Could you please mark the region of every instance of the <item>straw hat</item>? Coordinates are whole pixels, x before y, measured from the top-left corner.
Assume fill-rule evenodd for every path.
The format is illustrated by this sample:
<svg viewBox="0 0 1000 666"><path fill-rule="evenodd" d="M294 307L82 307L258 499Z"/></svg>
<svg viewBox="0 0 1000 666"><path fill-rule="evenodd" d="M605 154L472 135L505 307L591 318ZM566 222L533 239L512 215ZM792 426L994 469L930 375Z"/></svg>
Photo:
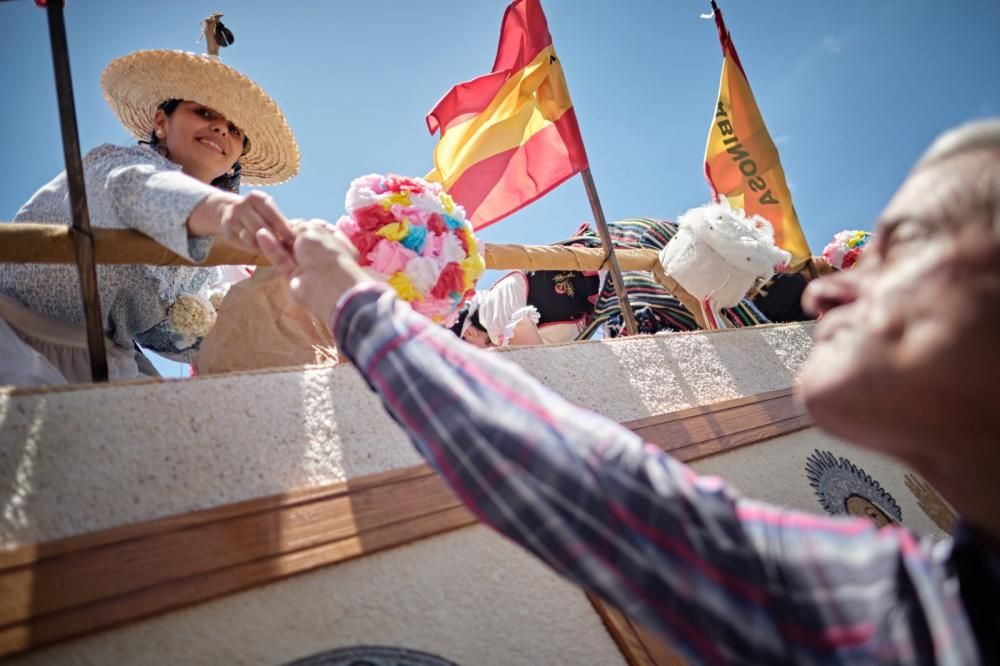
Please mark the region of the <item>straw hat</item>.
<svg viewBox="0 0 1000 666"><path fill-rule="evenodd" d="M249 140L249 151L240 158L242 182L251 185L274 185L289 180L299 172L300 156L296 141L278 105L254 82L234 69L222 63L218 56L171 50L143 50L113 60L102 74L101 83L105 99L121 123L138 139L148 139L153 129L153 118L158 105L170 99L193 101L211 108L225 116L243 131ZM206 29L210 52L218 50L210 31ZM207 24L218 17L209 17Z"/></svg>

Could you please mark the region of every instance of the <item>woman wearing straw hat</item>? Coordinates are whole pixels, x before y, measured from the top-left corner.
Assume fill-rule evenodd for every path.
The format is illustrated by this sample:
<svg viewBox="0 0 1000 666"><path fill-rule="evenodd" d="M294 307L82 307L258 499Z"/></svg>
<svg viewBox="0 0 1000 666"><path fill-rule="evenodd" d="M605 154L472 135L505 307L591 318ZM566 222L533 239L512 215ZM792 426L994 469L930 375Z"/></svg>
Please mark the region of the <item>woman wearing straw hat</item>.
<svg viewBox="0 0 1000 666"><path fill-rule="evenodd" d="M253 185L279 184L297 174L300 153L279 106L255 83L218 60L216 35L224 46L233 39L215 15L205 21L210 55L164 50L139 51L110 62L100 79L106 100L122 124L140 141L136 146L101 145L85 155L83 161L91 224L96 227L131 228L146 234L179 255L195 262L204 261L215 238L256 251L255 231L263 227L291 239L290 225L269 197L260 192L238 195L240 180ZM29 385L89 382L89 368L78 279L75 267L62 265L0 264L0 384ZM198 305L220 281L222 271L212 268L98 265L98 283L112 379L158 374L138 350L137 343L173 359L189 363L204 332L180 325L171 307L187 298ZM71 224L65 171L39 190L19 211L14 221Z"/></svg>

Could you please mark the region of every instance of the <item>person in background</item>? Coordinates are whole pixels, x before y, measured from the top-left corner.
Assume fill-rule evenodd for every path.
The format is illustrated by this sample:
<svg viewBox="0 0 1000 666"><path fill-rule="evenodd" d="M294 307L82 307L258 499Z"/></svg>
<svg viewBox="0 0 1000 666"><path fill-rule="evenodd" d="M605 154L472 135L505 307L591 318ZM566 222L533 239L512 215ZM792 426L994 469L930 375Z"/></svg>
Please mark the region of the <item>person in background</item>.
<svg viewBox="0 0 1000 666"><path fill-rule="evenodd" d="M772 322L811 321L814 317L803 309L802 296L812 278L806 269L793 273L777 273L753 298L754 305ZM819 256L812 257L813 268L818 276L826 275L834 271L846 270L853 266L860 258L872 239L872 233L861 230L846 230L837 233Z"/></svg>
<svg viewBox="0 0 1000 666"><path fill-rule="evenodd" d="M529 272L515 271L503 276L487 290L479 291L463 309L451 330L462 339L478 347L518 346L569 342L575 340L588 324L601 286L601 276L596 272L542 270Z"/></svg>
<svg viewBox="0 0 1000 666"><path fill-rule="evenodd" d="M999 119L968 125L942 135L916 165L881 216L873 246L856 268L811 282L805 297L806 308L824 316L816 325L814 346L802 374L800 394L817 424L838 437L897 458L917 470L954 505L961 517L954 537L935 544L893 524L880 528L866 518L814 516L742 498L718 478L702 477L620 425L565 401L512 363L465 344L400 303L388 286L376 283L357 265L350 246L337 232L317 226L304 229L289 250L267 230L257 232L261 248L289 278L293 296L329 323L341 349L421 452L479 518L668 641L692 662L775 664L971 664L1000 662L1000 395L1000 357L1000 123Z"/></svg>
<svg viewBox="0 0 1000 666"><path fill-rule="evenodd" d="M464 308L452 330L456 335L477 346L484 347L559 343L588 338L603 326L605 336L614 337L626 334L615 288L605 271L591 272L543 270L525 273L517 271L506 274L490 288L482 291ZM660 332L696 330L698 326L690 312L647 271L625 271L623 277L640 335ZM617 249L662 249L676 233L675 222L647 218L629 218L608 223L609 233ZM748 298L736 307L722 310L722 314L730 325L739 327L769 322ZM572 237L554 244L575 247L601 248L599 236L585 223L579 227Z"/></svg>
<svg viewBox="0 0 1000 666"><path fill-rule="evenodd" d="M292 229L272 199L259 191L239 195L240 181L261 185L282 183L298 173L299 151L281 110L258 85L215 57L167 50L135 51L110 63L100 79L106 100L121 123L141 141L130 146L101 145L82 157L91 226L139 230L180 256L196 263L205 260L215 239L256 252L255 232L264 226L290 241ZM69 265L1 264L0 269L0 385L53 385L91 381L77 268ZM159 374L139 350L137 344L177 361L191 362L201 336L178 326L201 314L197 307L171 323L171 307L178 302L209 308L206 301L184 297L207 297L223 277L220 269L131 265L101 265L96 269L111 379ZM65 171L36 192L16 215L13 221L71 225L71 215Z"/></svg>

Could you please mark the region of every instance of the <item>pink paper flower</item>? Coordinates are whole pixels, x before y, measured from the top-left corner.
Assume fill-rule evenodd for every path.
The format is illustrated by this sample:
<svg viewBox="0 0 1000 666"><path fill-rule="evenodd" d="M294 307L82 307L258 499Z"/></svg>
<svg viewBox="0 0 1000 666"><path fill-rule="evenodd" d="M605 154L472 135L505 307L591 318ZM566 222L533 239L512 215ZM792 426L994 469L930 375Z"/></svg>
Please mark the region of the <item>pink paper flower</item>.
<svg viewBox="0 0 1000 666"><path fill-rule="evenodd" d="M404 176L393 174L388 174L384 181L384 186L387 191L394 192L410 192L418 194L423 193L425 189L423 185L414 179Z"/></svg>
<svg viewBox="0 0 1000 666"><path fill-rule="evenodd" d="M350 238L362 232L356 221L352 217L344 215L339 219L336 225L337 228Z"/></svg>
<svg viewBox="0 0 1000 666"><path fill-rule="evenodd" d="M434 233L429 233L425 239L424 246L422 253L424 257L435 259L441 255L444 244L444 237L442 234Z"/></svg>
<svg viewBox="0 0 1000 666"><path fill-rule="evenodd" d="M411 250L394 241L380 240L367 255L371 268L387 276L403 270L409 261L418 255Z"/></svg>
<svg viewBox="0 0 1000 666"><path fill-rule="evenodd" d="M397 219L405 219L409 221L411 225L427 226L427 220L433 213L416 206L407 206L393 205L390 210Z"/></svg>

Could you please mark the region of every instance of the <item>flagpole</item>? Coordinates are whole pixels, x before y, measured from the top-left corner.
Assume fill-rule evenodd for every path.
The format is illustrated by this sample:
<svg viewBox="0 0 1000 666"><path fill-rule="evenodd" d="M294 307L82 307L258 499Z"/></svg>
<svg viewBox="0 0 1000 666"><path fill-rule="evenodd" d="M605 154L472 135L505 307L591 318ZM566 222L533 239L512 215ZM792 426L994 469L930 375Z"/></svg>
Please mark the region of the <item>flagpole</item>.
<svg viewBox="0 0 1000 666"><path fill-rule="evenodd" d="M804 265L804 270L808 273L810 280L818 278L820 275L815 263L813 256L810 256L806 261Z"/></svg>
<svg viewBox="0 0 1000 666"><path fill-rule="evenodd" d="M630 334L635 336L638 332L638 328L625 287L618 260L591 172L588 165L580 172L582 177L597 228L603 245L607 251L607 259L609 263L615 289L623 319Z"/></svg>
<svg viewBox="0 0 1000 666"><path fill-rule="evenodd" d="M84 319L92 382L107 382L109 376L96 270L94 242L89 217L70 70L62 0L48 0L46 6L65 161L72 222L72 235L75 249L84 314Z"/></svg>

